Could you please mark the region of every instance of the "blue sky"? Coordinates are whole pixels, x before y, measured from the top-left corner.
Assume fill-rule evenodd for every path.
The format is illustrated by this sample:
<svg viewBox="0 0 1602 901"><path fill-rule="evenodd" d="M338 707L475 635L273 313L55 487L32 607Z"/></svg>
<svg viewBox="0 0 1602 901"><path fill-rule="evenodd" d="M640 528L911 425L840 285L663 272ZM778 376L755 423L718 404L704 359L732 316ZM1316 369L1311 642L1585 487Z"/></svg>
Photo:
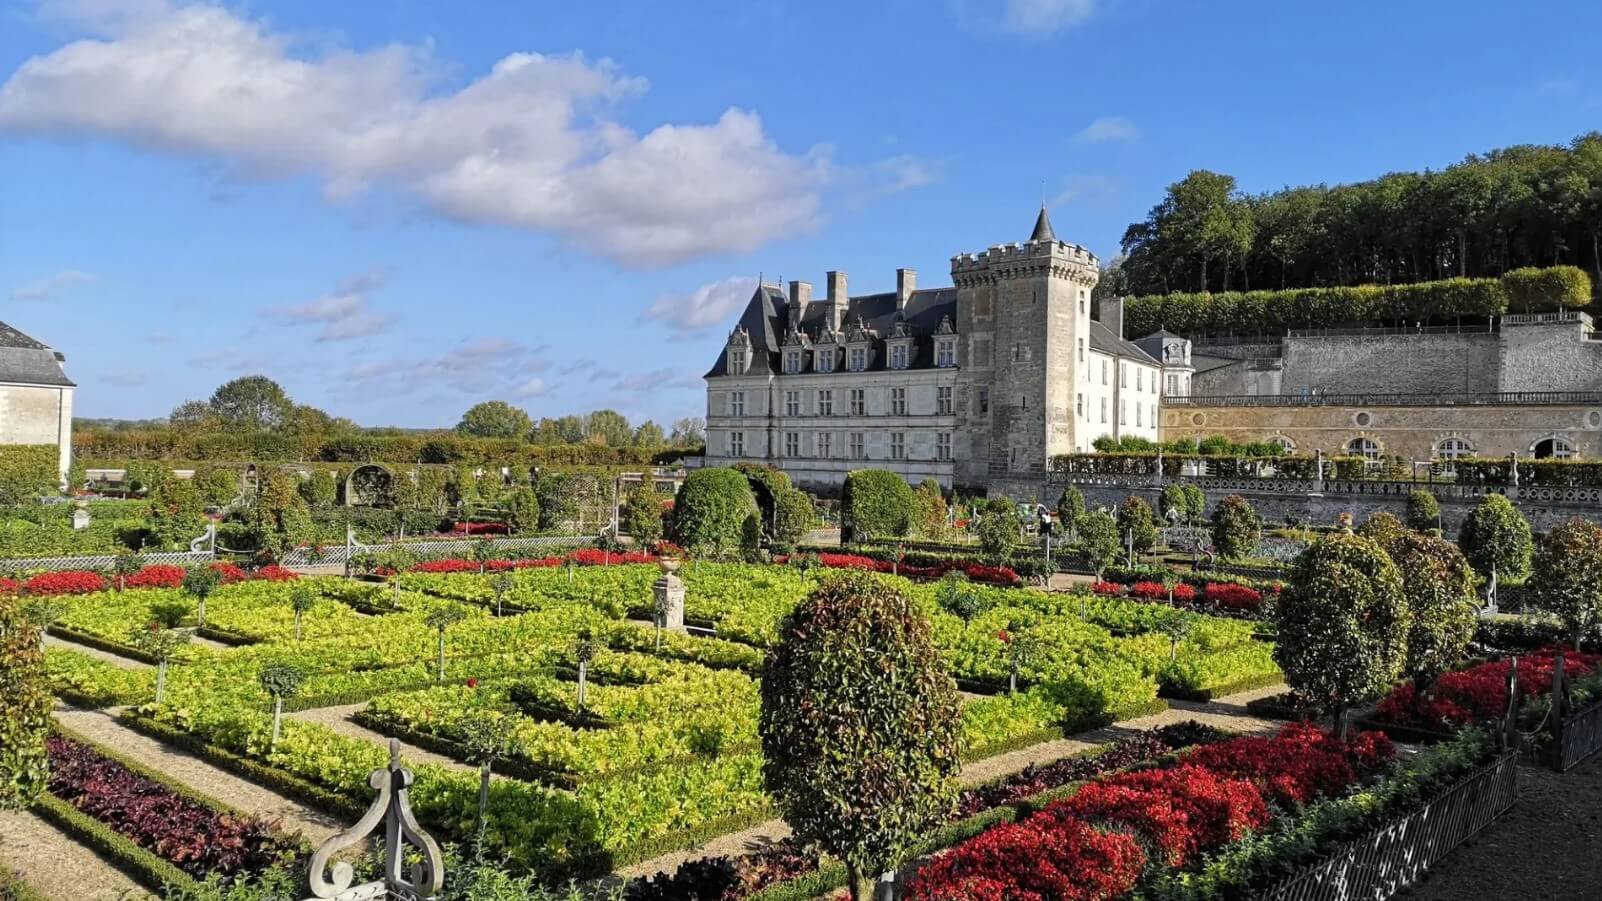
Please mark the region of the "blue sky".
<svg viewBox="0 0 1602 901"><path fill-rule="evenodd" d="M168 0L56 0L0 6L0 318L67 353L82 416L154 417L238 374L265 372L300 400L370 425L450 426L473 401L504 398L542 417L605 407L664 421L704 412L700 379L758 274L823 283L825 269L846 270L854 294L893 288L895 267L916 267L922 286L947 285L950 255L1027 237L1037 203L1048 200L1058 235L1111 258L1123 230L1193 167L1233 173L1245 190L1362 179L1393 170L1444 166L1470 153L1515 143L1560 143L1602 124L1602 5L1590 0L1544 3L1538 16L1491 1L1313 3L1152 0L914 0L717 3L312 2L185 3Z"/></svg>

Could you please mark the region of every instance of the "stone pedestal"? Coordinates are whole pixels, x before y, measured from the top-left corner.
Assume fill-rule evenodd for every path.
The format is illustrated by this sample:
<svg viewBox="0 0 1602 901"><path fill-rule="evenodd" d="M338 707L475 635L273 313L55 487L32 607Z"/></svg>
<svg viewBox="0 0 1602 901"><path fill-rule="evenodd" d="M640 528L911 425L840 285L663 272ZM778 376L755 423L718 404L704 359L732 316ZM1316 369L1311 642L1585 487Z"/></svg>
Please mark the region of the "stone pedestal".
<svg viewBox="0 0 1602 901"><path fill-rule="evenodd" d="M71 515L72 526L74 530L82 530L88 528L91 523L91 516L86 507L82 505L76 506Z"/></svg>
<svg viewBox="0 0 1602 901"><path fill-rule="evenodd" d="M653 585L655 607L663 628L681 632L685 631L684 616L686 590L684 584L673 571L664 568L663 574Z"/></svg>

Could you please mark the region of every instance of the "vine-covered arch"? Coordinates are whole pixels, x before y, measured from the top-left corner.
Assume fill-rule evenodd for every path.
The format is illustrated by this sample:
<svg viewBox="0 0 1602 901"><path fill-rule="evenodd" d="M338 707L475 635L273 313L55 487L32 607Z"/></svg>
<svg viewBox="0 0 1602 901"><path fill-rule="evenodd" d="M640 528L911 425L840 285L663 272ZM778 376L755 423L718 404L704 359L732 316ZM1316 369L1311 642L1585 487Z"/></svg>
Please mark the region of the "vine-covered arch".
<svg viewBox="0 0 1602 901"><path fill-rule="evenodd" d="M352 468L344 483L344 506L387 507L394 505L394 473L385 465L376 463L363 463Z"/></svg>

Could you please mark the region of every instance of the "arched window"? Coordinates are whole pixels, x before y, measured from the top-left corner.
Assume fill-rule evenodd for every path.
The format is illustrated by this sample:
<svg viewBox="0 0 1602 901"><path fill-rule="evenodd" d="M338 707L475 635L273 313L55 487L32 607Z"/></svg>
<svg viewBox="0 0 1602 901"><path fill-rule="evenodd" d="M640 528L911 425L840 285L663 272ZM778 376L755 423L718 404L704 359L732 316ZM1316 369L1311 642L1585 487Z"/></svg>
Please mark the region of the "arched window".
<svg viewBox="0 0 1602 901"><path fill-rule="evenodd" d="M1350 441L1347 446L1347 453L1353 456L1359 456L1371 461L1377 461L1381 455L1381 450L1379 445L1371 439L1366 437L1359 437Z"/></svg>
<svg viewBox="0 0 1602 901"><path fill-rule="evenodd" d="M1574 446L1565 439L1557 435L1537 442L1532 448L1532 453L1536 459L1567 459L1578 456L1577 451Z"/></svg>
<svg viewBox="0 0 1602 901"><path fill-rule="evenodd" d="M1474 452L1471 444L1463 438L1451 437L1441 441L1437 447L1436 455L1439 460L1449 461L1462 459L1472 456Z"/></svg>
<svg viewBox="0 0 1602 901"><path fill-rule="evenodd" d="M1295 450L1295 443L1287 437L1280 435L1275 435L1267 438L1267 443L1272 444L1278 447L1287 454L1292 454Z"/></svg>

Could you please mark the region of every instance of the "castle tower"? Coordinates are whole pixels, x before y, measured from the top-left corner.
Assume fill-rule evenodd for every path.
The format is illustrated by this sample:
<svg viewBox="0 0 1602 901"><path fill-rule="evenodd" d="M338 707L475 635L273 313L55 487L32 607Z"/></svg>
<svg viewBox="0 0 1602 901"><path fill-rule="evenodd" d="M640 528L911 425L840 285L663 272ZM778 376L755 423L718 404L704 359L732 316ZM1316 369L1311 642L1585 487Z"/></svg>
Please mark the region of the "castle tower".
<svg viewBox="0 0 1602 901"><path fill-rule="evenodd" d="M1086 249L1057 240L1043 205L1029 240L951 258L951 273L957 292L959 351L959 421L969 445L959 457L958 481L976 484L1013 475L1024 476L1043 472L1051 455L1073 452L1077 439L1090 429L1086 404L1090 375L1090 293L1099 276L1098 259Z"/></svg>

